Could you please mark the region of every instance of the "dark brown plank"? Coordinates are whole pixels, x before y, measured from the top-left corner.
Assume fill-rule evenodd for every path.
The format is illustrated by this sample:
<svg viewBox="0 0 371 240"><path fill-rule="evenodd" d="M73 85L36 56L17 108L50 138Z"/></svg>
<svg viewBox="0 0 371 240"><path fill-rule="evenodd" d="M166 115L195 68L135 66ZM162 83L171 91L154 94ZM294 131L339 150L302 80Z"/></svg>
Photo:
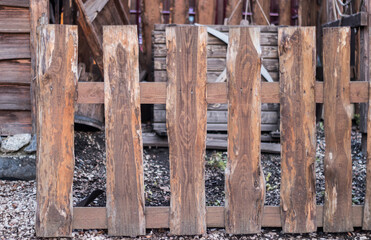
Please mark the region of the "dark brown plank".
<svg viewBox="0 0 371 240"><path fill-rule="evenodd" d="M189 1L179 0L171 0L171 21L169 22L176 24L185 24L189 23L189 16L188 11L189 13Z"/></svg>
<svg viewBox="0 0 371 240"><path fill-rule="evenodd" d="M368 134L367 135L367 157L366 170L367 168L366 175L366 188L365 199L363 217L362 229L365 230L371 230L371 134ZM368 108L367 125L367 133L371 133L371 95L370 93L369 98ZM371 91L371 81L369 84L369 91Z"/></svg>
<svg viewBox="0 0 371 240"><path fill-rule="evenodd" d="M29 84L31 79L31 71L30 60L26 59L27 60L18 60L4 61L0 61L0 81L1 83L20 84Z"/></svg>
<svg viewBox="0 0 371 240"><path fill-rule="evenodd" d="M0 6L4 6L17 7L21 7L28 8L30 5L30 0L0 0Z"/></svg>
<svg viewBox="0 0 371 240"><path fill-rule="evenodd" d="M352 170L351 147L351 123L350 102L349 98L350 90L350 28L343 27L341 28L327 28L323 30L323 41L327 46L323 50L324 93L325 91L324 101L324 115L326 146L324 163L325 179L324 228L324 232L342 232L353 231L353 226L350 218L352 207Z"/></svg>
<svg viewBox="0 0 371 240"><path fill-rule="evenodd" d="M19 8L0 6L0 33L29 33L30 31L30 13L29 9L25 8Z"/></svg>
<svg viewBox="0 0 371 240"><path fill-rule="evenodd" d="M239 25L242 19L242 11L243 5L242 1L238 0L229 0L228 2L227 0L226 11L226 18L228 18L228 20L227 24L230 25Z"/></svg>
<svg viewBox="0 0 371 240"><path fill-rule="evenodd" d="M205 27L185 26L167 28L166 33L168 52L167 56L168 60L167 70L169 78L167 89L168 94L166 102L167 106L167 128L169 140L170 181L171 189L171 207L170 230L172 234L179 235L197 235L206 233L205 182L205 172L204 160L206 144L206 114L207 110L206 95L206 50L207 32Z"/></svg>
<svg viewBox="0 0 371 240"><path fill-rule="evenodd" d="M252 1L252 8L253 24L258 25L270 25L270 9L271 1L269 0L260 0L258 1ZM260 3L260 7L259 5Z"/></svg>
<svg viewBox="0 0 371 240"><path fill-rule="evenodd" d="M72 234L72 206L73 202L72 195L72 186L74 170L74 101L78 77L77 66L77 40L78 42L77 26L67 25L45 25L40 28L39 41L39 57L37 61L38 70L36 83L37 127L37 194L36 199L37 203L36 210L36 235L39 237L61 237L65 236L70 237Z"/></svg>
<svg viewBox="0 0 371 240"><path fill-rule="evenodd" d="M102 207L74 207L74 214L73 229L107 229L106 208ZM145 212L146 218L146 229L160 229L169 228L170 211L170 207L147 207ZM214 228L222 228L225 226L224 213L224 207L206 207L207 218L207 227ZM265 206L262 224L263 227L281 227L280 216L280 208L277 206ZM352 207L352 213L350 216L354 227L360 227L362 224L362 216L363 206L357 205ZM323 206L316 205L317 217L316 221L318 227L322 227L322 219Z"/></svg>
<svg viewBox="0 0 371 240"><path fill-rule="evenodd" d="M316 60L315 37L315 28L309 27L288 27L290 28L279 28L280 83L281 123L281 143L282 147L281 156L281 188L280 195L281 218L283 231L287 233L303 233L316 231L316 227L315 170L316 141L315 132L315 80Z"/></svg>
<svg viewBox="0 0 371 240"><path fill-rule="evenodd" d="M107 176L107 215L109 235L116 236L136 236L145 234L144 197L143 161L141 127L139 84L139 62L137 30L135 25L129 26L105 26L104 31L103 50L104 48L105 95L105 113Z"/></svg>
<svg viewBox="0 0 371 240"><path fill-rule="evenodd" d="M31 115L30 111L0 111L0 135L7 136L5 135L10 135L26 133L31 133Z"/></svg>
<svg viewBox="0 0 371 240"><path fill-rule="evenodd" d="M0 60L24 59L32 57L31 56L30 51L30 35L28 34L0 34Z"/></svg>
<svg viewBox="0 0 371 240"><path fill-rule="evenodd" d="M228 48L227 59L227 78L229 90L228 129L228 159L225 180L226 208L225 212L226 230L228 233L239 234L248 234L260 232L263 215L263 211L265 196L265 181L260 159L261 113L261 76L260 72L261 68L261 50L259 46L260 28L244 28L230 29L230 44Z"/></svg>
<svg viewBox="0 0 371 240"><path fill-rule="evenodd" d="M31 109L30 100L30 86L28 85L4 85L0 84L0 110L29 110Z"/></svg>

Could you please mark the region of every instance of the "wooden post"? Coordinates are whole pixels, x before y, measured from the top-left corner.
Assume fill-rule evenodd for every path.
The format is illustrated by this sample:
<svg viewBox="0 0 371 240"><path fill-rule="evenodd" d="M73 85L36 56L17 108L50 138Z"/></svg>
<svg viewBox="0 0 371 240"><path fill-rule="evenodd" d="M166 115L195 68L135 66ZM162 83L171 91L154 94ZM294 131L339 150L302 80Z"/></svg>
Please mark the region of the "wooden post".
<svg viewBox="0 0 371 240"><path fill-rule="evenodd" d="M216 7L216 0L199 0L197 1L196 2L196 22L200 24L206 24L211 25L215 23Z"/></svg>
<svg viewBox="0 0 371 240"><path fill-rule="evenodd" d="M267 19L270 23L270 4L271 0L252 0L253 23L256 25L269 25L267 21ZM259 5L260 3L260 7Z"/></svg>
<svg viewBox="0 0 371 240"><path fill-rule="evenodd" d="M189 1L179 0L172 0L171 3L171 23L178 24L185 24L189 23L189 13L188 15L189 9Z"/></svg>
<svg viewBox="0 0 371 240"><path fill-rule="evenodd" d="M280 68L281 140L282 147L281 150L281 220L284 232L289 233L300 233L316 231L315 169L316 142L315 131L315 98L314 89L316 64L315 31L315 27L289 27L279 29L278 36Z"/></svg>
<svg viewBox="0 0 371 240"><path fill-rule="evenodd" d="M325 28L323 31L323 43L327 45L323 50L324 84L324 115L326 146L326 150L324 163L325 179L325 195L323 227L325 232L342 232L353 231L353 226L351 217L352 197L352 170L351 147L351 120L349 91L350 79L350 28L345 27L341 28Z"/></svg>
<svg viewBox="0 0 371 240"><path fill-rule="evenodd" d="M242 16L243 4L242 0L230 0L227 2L226 11L226 17L229 18L228 25L239 25L242 19ZM233 12L233 16L232 14Z"/></svg>
<svg viewBox="0 0 371 240"><path fill-rule="evenodd" d="M32 132L36 134L36 105L35 100L36 98L35 94L36 72L36 62L37 38L37 27L39 18L44 15L49 20L49 0L30 0L30 22L31 26L30 35L30 40L31 62L31 82L31 108L32 128Z"/></svg>
<svg viewBox="0 0 371 240"><path fill-rule="evenodd" d="M114 236L132 236L145 235L145 219L144 214L145 200L144 195L143 160L140 107L139 76L139 70L138 53L139 49L137 33L137 28L134 24L130 26L105 26L103 34L105 94L106 146L107 172L107 218L109 235Z"/></svg>
<svg viewBox="0 0 371 240"><path fill-rule="evenodd" d="M168 139L169 145L170 173L171 196L170 233L178 235L198 235L206 233L205 179L205 169L204 162L206 143L206 123L207 113L206 90L206 56L207 32L205 27L185 26L171 27L166 29L166 42L168 51L167 56L167 68L168 80L166 106Z"/></svg>
<svg viewBox="0 0 371 240"><path fill-rule="evenodd" d="M73 202L72 197L72 186L74 170L74 106L76 87L78 78L77 74L77 26L57 25L43 25L39 30L37 64L36 94L37 142L37 181L36 234L39 237L71 237L72 231L72 206Z"/></svg>
<svg viewBox="0 0 371 240"><path fill-rule="evenodd" d="M367 161L366 168L367 166L366 183L366 190L364 208L363 216L362 229L365 230L371 230L371 138L371 134L367 134ZM368 108L367 125L367 129L368 133L371 133L371 106L370 108L371 102L371 81L369 84L369 99Z"/></svg>
<svg viewBox="0 0 371 240"><path fill-rule="evenodd" d="M291 24L291 0L280 0L279 3L279 25L283 25L290 26Z"/></svg>
<svg viewBox="0 0 371 240"><path fill-rule="evenodd" d="M299 1L298 20L299 26L317 26L317 19L318 13L317 15L318 10L317 1L307 0L301 0Z"/></svg>
<svg viewBox="0 0 371 240"><path fill-rule="evenodd" d="M226 174L226 194L225 213L226 229L228 233L239 234L248 234L260 232L262 223L265 194L265 182L260 160L261 112L261 76L260 72L261 66L260 28L231 28L229 36L230 42L227 54L227 74L229 94L228 141L228 160Z"/></svg>

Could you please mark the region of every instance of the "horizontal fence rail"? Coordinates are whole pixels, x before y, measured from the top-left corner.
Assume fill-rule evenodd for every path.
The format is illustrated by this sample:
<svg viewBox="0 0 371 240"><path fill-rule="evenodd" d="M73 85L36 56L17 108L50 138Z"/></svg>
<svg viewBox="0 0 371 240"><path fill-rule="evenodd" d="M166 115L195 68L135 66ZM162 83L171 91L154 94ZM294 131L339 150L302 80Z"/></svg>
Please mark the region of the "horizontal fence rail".
<svg viewBox="0 0 371 240"><path fill-rule="evenodd" d="M324 30L324 41L332 43L324 52L324 82L315 82L316 53L315 27L291 27L278 29L279 82L261 82L260 70L261 66L260 29L256 27L230 28L226 60L227 70L227 83L207 83L207 32L205 27L187 26L174 26L167 28L165 38L167 54L166 66L168 83L139 83L138 45L136 26L114 26L104 27L103 45L104 55L104 83L77 83L77 29L71 26L43 25L40 28L37 73L37 129L38 137L36 234L42 237L56 237L71 236L73 229L107 229L110 236L133 236L144 235L147 228L169 228L172 235L197 235L206 233L206 227L221 227L231 234L247 234L260 232L262 227L281 227L285 233L303 233L316 231L318 227L323 227L325 232L343 232L352 231L354 227L371 228L371 188L368 183L364 206L352 206L351 195L352 172L350 144L351 134L350 103L370 103L370 85L366 82L350 82L350 28L330 28ZM73 103L105 103L107 162L107 207L90 208L72 207L72 188L74 161L73 145ZM171 196L170 207L145 207L143 172L143 148L140 119L140 104L166 104L166 121L169 140L169 152ZM205 201L205 155L207 103L228 103L228 157L225 178L225 207L207 207ZM265 180L261 165L261 103L280 103L281 127L281 169L280 206L264 206L265 194ZM315 175L315 103L324 103L326 148L324 163L325 167L325 206L316 206ZM368 159L367 171L367 182L371 181L370 159ZM371 139L367 144L370 153ZM367 124L371 129L371 118Z"/></svg>

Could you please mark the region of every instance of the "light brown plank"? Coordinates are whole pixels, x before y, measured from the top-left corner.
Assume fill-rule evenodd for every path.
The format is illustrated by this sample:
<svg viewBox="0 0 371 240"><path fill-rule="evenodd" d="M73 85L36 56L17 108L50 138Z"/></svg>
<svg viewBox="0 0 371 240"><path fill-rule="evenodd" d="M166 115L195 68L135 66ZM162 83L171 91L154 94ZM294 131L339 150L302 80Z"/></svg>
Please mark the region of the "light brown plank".
<svg viewBox="0 0 371 240"><path fill-rule="evenodd" d="M279 29L280 82L281 124L281 143L282 147L281 156L281 186L280 196L281 218L283 231L287 233L297 233L314 232L317 228L316 224L315 173L316 139L315 130L315 80L316 60L315 37L315 28L306 27L308 28L289 27Z"/></svg>
<svg viewBox="0 0 371 240"><path fill-rule="evenodd" d="M350 94L350 28L337 28L325 28L323 31L323 41L328 46L323 49L324 92L326 93L324 97L324 117L326 146L324 163L325 179L324 228L324 232L342 232L353 231L353 226L350 218L352 202L352 170L351 147L351 118L349 94Z"/></svg>
<svg viewBox="0 0 371 240"><path fill-rule="evenodd" d="M31 115L30 111L0 111L0 135L4 136L18 134L27 133L31 133Z"/></svg>
<svg viewBox="0 0 371 240"><path fill-rule="evenodd" d="M367 168L366 175L366 188L365 199L363 217L362 229L365 230L371 230L371 93L369 96L368 110L367 123L367 132L370 134L367 134L367 157L366 170ZM371 91L371 82L369 82L369 91Z"/></svg>
<svg viewBox="0 0 371 240"><path fill-rule="evenodd" d="M206 233L205 175L204 159L206 147L206 122L207 118L206 87L206 50L207 32L205 27L185 26L178 27L171 27L166 29L167 46L168 50L167 58L167 70L169 78L167 89L167 98L166 102L167 116L167 129L169 141L170 180L171 190L171 207L170 230L172 234L179 235L197 235Z"/></svg>
<svg viewBox="0 0 371 240"><path fill-rule="evenodd" d="M226 208L225 213L226 227L227 233L240 234L260 233L263 214L265 195L265 182L260 159L261 113L261 72L261 50L259 46L260 28L242 28L230 29L230 45L228 46L227 61L227 78L229 90L228 129L228 159L225 180Z"/></svg>
<svg viewBox="0 0 371 240"><path fill-rule="evenodd" d="M109 235L114 236L136 236L145 234L144 197L143 161L141 127L139 84L139 60L137 30L136 26L133 25L129 26L104 26L104 34L103 47L104 51L105 95L105 121L106 139L107 179L107 209L108 231Z"/></svg>
<svg viewBox="0 0 371 240"><path fill-rule="evenodd" d="M30 101L30 86L28 85L4 85L0 84L0 110L23 110L23 111L32 109L31 108Z"/></svg>
<svg viewBox="0 0 371 240"><path fill-rule="evenodd" d="M200 0L196 1L196 23L203 24L213 24L215 23L216 5L216 0Z"/></svg>
<svg viewBox="0 0 371 240"><path fill-rule="evenodd" d="M279 3L279 25L283 25L290 26L291 24L291 0L280 0Z"/></svg>
<svg viewBox="0 0 371 240"><path fill-rule="evenodd" d="M227 19L228 17L228 21L227 24L230 25L239 25L242 19L243 2L239 0L228 0L227 3L225 13Z"/></svg>
<svg viewBox="0 0 371 240"><path fill-rule="evenodd" d="M270 9L271 1L269 0L260 0L258 1L252 1L252 8L253 24L258 25L270 25ZM260 2L260 6L258 5Z"/></svg>
<svg viewBox="0 0 371 240"><path fill-rule="evenodd" d="M74 214L73 229L107 229L106 208L102 207L74 207ZM169 228L170 211L170 207L146 207L146 229L158 229ZM206 216L207 223L207 227L214 228L224 228L225 224L224 221L224 207L206 207L207 218ZM277 206L265 206L262 224L262 227L281 227L280 216L280 208ZM363 206L359 205L353 205L351 217L352 221L354 227L360 227L362 224L362 216ZM322 219L323 206L317 205L317 217L316 221L318 227L322 227Z"/></svg>
<svg viewBox="0 0 371 240"><path fill-rule="evenodd" d="M74 170L74 100L78 78L77 67L77 27L64 25L45 25L40 28L39 41L39 57L37 61L38 70L36 83L37 124L37 180L36 233L37 237L59 237L72 235L72 202L72 186Z"/></svg>
<svg viewBox="0 0 371 240"><path fill-rule="evenodd" d="M16 60L4 61L0 61L0 81L1 83L16 84L29 84L31 79L31 71L30 60L28 59L26 60Z"/></svg>
<svg viewBox="0 0 371 240"><path fill-rule="evenodd" d="M29 33L30 31L30 13L29 9L25 8L16 8L12 7L0 6L0 33Z"/></svg>
<svg viewBox="0 0 371 240"><path fill-rule="evenodd" d="M0 34L0 60L22 59L30 58L30 35L28 34Z"/></svg>

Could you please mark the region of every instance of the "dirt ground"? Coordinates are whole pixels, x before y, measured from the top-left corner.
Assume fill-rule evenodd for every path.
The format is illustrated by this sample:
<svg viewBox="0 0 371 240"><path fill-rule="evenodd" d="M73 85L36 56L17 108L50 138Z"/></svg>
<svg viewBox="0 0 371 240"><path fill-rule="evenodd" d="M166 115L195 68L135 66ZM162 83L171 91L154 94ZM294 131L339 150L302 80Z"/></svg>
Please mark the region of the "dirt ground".
<svg viewBox="0 0 371 240"><path fill-rule="evenodd" d="M0 181L0 239L35 239L34 224L34 219L36 188L35 181ZM105 190L105 148L103 132L75 132L75 151L76 159L73 192L75 205L90 194L94 190L98 189ZM147 235L137 239L371 239L371 233L357 229L352 233L330 234L323 233L321 227L317 233L303 234L283 234L280 229L264 228L261 234L253 235L239 235L235 236L225 233L224 229L209 229L205 236L185 237L178 237L170 236L168 229L147 230ZM170 194L168 148L144 148L144 163L146 198L146 206L169 206ZM226 165L227 153L222 151L207 151L207 156L205 160L206 170L206 200L208 206L224 206L224 172ZM352 131L353 182L353 204L363 204L365 187L366 160L360 150L360 134L356 131ZM266 181L266 205L279 205L280 177L280 156L276 154L262 154L262 163ZM317 130L316 182L317 198L317 204L323 204L324 196L324 186L323 163L325 144L323 132L323 126L319 124ZM86 231L74 230L73 239L121 239L108 237L106 230L92 230ZM104 193L88 206L105 206L105 194Z"/></svg>

